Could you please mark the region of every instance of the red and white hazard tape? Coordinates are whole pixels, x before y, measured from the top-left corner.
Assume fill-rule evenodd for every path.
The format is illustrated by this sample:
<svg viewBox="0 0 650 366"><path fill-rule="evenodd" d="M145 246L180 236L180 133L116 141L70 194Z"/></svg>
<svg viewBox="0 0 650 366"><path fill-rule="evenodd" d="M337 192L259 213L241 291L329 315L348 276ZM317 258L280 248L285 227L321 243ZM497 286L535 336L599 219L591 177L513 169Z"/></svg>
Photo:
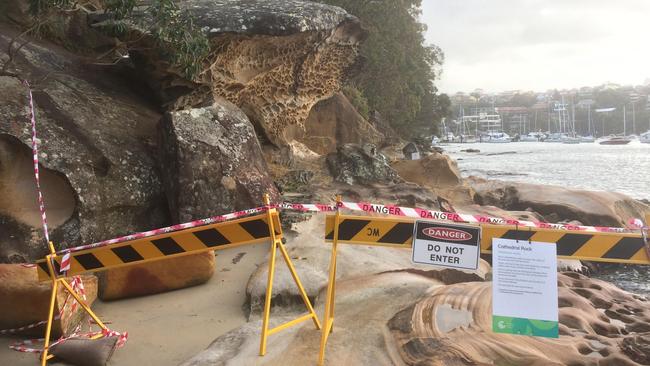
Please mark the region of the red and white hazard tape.
<svg viewBox="0 0 650 366"><path fill-rule="evenodd" d="M90 338L102 333L105 337L110 337L114 336L118 337L116 347L119 348L123 346L127 340L128 336L128 332L121 333L107 329L104 329L98 332L80 333L81 327L80 323L70 336L61 338L49 345L50 348L55 345L60 344L71 338L85 337ZM31 353L42 353L42 346L36 347L44 341L44 338L38 339L26 340L14 343L9 346L12 349L20 352ZM60 310L53 320L60 320L66 312L70 307L70 314L74 313L79 305L74 297L68 294ZM81 277L75 275L72 279L70 284L73 290L81 296L84 301L86 300L86 295L84 286ZM47 320L17 328L4 330L0 331L0 334L11 334L38 327L47 323Z"/></svg>
<svg viewBox="0 0 650 366"><path fill-rule="evenodd" d="M481 223L503 225L513 225L525 227L531 227L575 231L598 232L627 232L634 231L634 229L611 227L587 226L581 225L559 224L513 219L506 219L481 215L475 215L450 212L444 212L418 208L413 208L362 202L341 202L340 207L355 211L360 211L368 213L375 213L398 216L427 219L450 221L464 223ZM327 212L336 211L336 205L320 204L314 204L284 203L277 206L283 209L319 212ZM635 219L634 224L642 223L640 219Z"/></svg>
<svg viewBox="0 0 650 366"><path fill-rule="evenodd" d="M44 198L41 190L39 168L38 145L38 141L36 129L36 122L34 105L32 93L29 83L26 81L22 81L28 90L30 111L30 115L32 131L32 142L33 166L37 193L38 195L38 201L42 224L46 243L49 243L49 233L48 229Z"/></svg>
<svg viewBox="0 0 650 366"><path fill-rule="evenodd" d="M115 348L120 348L124 346L128 339L128 332L121 333L108 329L102 329L101 331L84 333L79 333L79 326L69 337L62 337L49 345L48 348L49 349L72 338L87 338L89 339L101 334L105 337L118 337ZM19 352L28 353L42 353L43 349L42 343L44 342L44 338L27 340L26 340L9 345L9 348Z"/></svg>
<svg viewBox="0 0 650 366"><path fill-rule="evenodd" d="M367 203L342 202L341 207L356 211L361 211L369 213L378 213L399 216L418 218L450 221L468 223L480 223L504 225L514 225L518 226L575 231L600 232L627 232L632 230L626 228L604 227L563 224L556 224L541 222L535 222L524 220L498 218L482 215L475 215L447 212L443 212L424 209Z"/></svg>

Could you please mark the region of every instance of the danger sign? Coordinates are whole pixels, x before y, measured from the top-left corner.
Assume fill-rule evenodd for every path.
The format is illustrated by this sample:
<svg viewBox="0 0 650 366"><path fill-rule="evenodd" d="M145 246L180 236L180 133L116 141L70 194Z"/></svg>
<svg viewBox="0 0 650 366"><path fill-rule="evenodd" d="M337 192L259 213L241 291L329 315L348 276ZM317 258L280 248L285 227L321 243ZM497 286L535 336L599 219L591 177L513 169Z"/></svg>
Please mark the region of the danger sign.
<svg viewBox="0 0 650 366"><path fill-rule="evenodd" d="M414 228L412 260L417 263L467 269L477 269L480 250L480 227L452 224L445 224L427 221L416 221Z"/></svg>

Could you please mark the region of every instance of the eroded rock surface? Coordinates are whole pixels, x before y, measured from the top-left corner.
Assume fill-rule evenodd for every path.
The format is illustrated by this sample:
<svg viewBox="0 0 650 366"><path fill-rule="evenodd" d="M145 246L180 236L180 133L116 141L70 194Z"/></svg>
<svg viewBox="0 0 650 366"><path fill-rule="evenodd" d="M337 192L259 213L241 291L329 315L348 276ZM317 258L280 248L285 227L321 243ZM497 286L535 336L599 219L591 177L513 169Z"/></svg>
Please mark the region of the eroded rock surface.
<svg viewBox="0 0 650 366"><path fill-rule="evenodd" d="M638 340L640 335L646 335L649 330L650 308L648 301L619 289L609 283L590 279L575 272L558 275L559 291L559 303L560 339L553 339L493 333L491 317L491 283L466 283L436 288L429 296L395 315L388 324L402 360L408 364L447 365L452 364L565 365L639 365L627 354L636 352L634 357L640 358L638 351L643 349L643 342Z"/></svg>
<svg viewBox="0 0 650 366"><path fill-rule="evenodd" d="M493 205L508 210L518 211L529 210L539 213L549 222L568 221L577 220L584 225L626 227L630 218L641 218L650 213L650 206L620 193L578 190L563 187L522 183L515 183L474 178L469 183L476 192L476 203L483 205Z"/></svg>
<svg viewBox="0 0 650 366"><path fill-rule="evenodd" d="M238 0L232 1L210 0L185 0L180 4L196 18L195 24L207 33L212 51L205 64L206 72L191 81L185 80L154 52L132 51L135 61L146 71L147 77L168 107L175 110L202 105L216 97L223 97L241 108L266 138L277 146L286 146L291 139L284 134L296 128L301 129L313 105L320 100L328 98L340 89L341 83L355 67L358 43L367 36L358 19L348 14L341 8L309 1Z"/></svg>
<svg viewBox="0 0 650 366"><path fill-rule="evenodd" d="M267 168L253 127L244 113L231 103L224 100L220 100L210 107L185 110L168 113L163 119L159 127L161 139L160 148L160 160L165 162L162 170L171 213L175 222L184 222L244 209L261 206L263 193L270 193L272 201L277 202L279 193L267 174Z"/></svg>
<svg viewBox="0 0 650 366"><path fill-rule="evenodd" d="M305 131L297 131L297 139L301 141L312 150L320 154L327 154L335 151L338 145L349 143L356 143L361 144L368 143L379 145L385 137L380 133L356 111L345 95L339 92L330 98L319 102L312 108L305 123Z"/></svg>

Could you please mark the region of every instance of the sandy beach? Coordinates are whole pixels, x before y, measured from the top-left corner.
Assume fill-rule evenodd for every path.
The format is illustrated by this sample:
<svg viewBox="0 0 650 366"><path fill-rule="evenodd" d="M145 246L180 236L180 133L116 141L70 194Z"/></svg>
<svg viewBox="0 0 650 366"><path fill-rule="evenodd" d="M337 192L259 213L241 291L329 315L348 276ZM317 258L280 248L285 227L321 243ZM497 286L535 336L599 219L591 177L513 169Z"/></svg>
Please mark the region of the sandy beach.
<svg viewBox="0 0 650 366"><path fill-rule="evenodd" d="M258 265L263 262L268 250L267 244L255 244L216 252L216 272L213 278L205 284L161 294L108 302L96 301L93 308L104 321L109 322L108 326L117 331L128 331L130 337L125 347L116 351L109 364L127 366L157 365L161 366L176 365L188 359L204 349L217 337L247 322L242 306L245 300L245 288L250 275ZM0 364L16 366L37 365L37 358L35 354L21 353L9 349L8 345L19 339L2 337L0 341Z"/></svg>

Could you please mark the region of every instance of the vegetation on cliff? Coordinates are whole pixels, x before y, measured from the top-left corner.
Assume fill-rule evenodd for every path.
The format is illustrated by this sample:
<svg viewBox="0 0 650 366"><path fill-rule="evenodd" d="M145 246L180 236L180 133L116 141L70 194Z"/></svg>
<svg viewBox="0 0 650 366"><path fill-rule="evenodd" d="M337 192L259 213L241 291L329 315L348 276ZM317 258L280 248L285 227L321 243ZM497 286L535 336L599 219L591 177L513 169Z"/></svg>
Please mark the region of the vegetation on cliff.
<svg viewBox="0 0 650 366"><path fill-rule="evenodd" d="M181 9L177 1L171 0L154 0L150 1L128 0L108 0L101 2L101 6L96 7L93 3L84 4L71 0L29 0L29 12L32 17L32 26L26 31L24 35L41 36L48 38L56 38L56 27L67 20L60 12L67 12L78 11L93 15L100 21L96 24L100 29L108 34L124 39L127 52L130 43L128 39L128 29L134 27L149 35L160 49L163 55L169 63L179 70L182 75L192 80L203 68L203 61L210 50L207 37L194 23L194 19L185 11ZM105 54L116 62L123 56L116 47L113 51ZM16 52L20 47L21 42L17 41L15 52L12 44L9 48L10 55ZM10 62L6 62L1 70L6 72Z"/></svg>
<svg viewBox="0 0 650 366"><path fill-rule="evenodd" d="M345 93L355 105L363 107L365 98L369 108L380 112L399 133L409 136L420 130L429 130L434 127L434 123L447 114L450 103L446 95L438 95L434 82L444 60L443 52L438 46L425 44L424 35L427 26L419 22L421 0L390 0L370 1L348 0L320 0L323 2L341 7L361 20L363 25L369 32L368 39L361 45L361 54L365 59L362 71L352 79ZM351 90L358 89L359 93Z"/></svg>

